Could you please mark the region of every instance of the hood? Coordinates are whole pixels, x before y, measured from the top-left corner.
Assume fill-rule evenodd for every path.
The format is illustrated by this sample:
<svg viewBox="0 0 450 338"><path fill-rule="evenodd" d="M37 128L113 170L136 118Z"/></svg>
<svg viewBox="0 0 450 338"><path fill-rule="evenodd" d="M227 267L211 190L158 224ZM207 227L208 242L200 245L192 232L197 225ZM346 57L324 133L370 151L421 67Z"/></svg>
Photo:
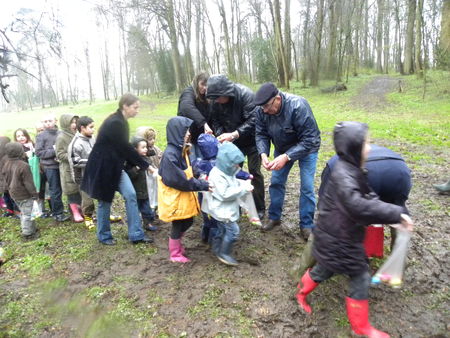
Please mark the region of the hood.
<svg viewBox="0 0 450 338"><path fill-rule="evenodd" d="M244 162L245 158L243 154L235 144L227 142L222 144L219 148L216 161L216 165L221 171L230 176L234 176L239 169L236 168L235 165Z"/></svg>
<svg viewBox="0 0 450 338"><path fill-rule="evenodd" d="M70 129L70 125L73 118L78 116L71 114L62 114L60 118L60 124L61 130L62 130L71 134L75 134L75 131L73 131Z"/></svg>
<svg viewBox="0 0 450 338"><path fill-rule="evenodd" d="M147 142L146 141L143 137L136 136L132 137L131 142L131 143L134 148L136 148L139 142L143 141Z"/></svg>
<svg viewBox="0 0 450 338"><path fill-rule="evenodd" d="M361 167L361 155L362 149L368 130L368 125L364 123L349 121L344 122L340 122L334 127L333 138L335 150L338 156L342 159L358 167Z"/></svg>
<svg viewBox="0 0 450 338"><path fill-rule="evenodd" d="M233 82L228 79L225 75L212 75L207 82L207 87L206 98L214 100L221 96L235 97L235 86Z"/></svg>
<svg viewBox="0 0 450 338"><path fill-rule="evenodd" d="M5 146L6 154L10 159L19 159L23 158L24 154L23 146L19 143L15 142L10 142Z"/></svg>
<svg viewBox="0 0 450 338"><path fill-rule="evenodd" d="M217 139L213 135L207 134L202 134L198 137L197 144L199 148L203 157L203 159L208 160L213 159L217 156L219 143Z"/></svg>
<svg viewBox="0 0 450 338"><path fill-rule="evenodd" d="M5 147L10 141L10 139L8 137L4 136L0 136L0 160L4 156L6 155L6 151Z"/></svg>
<svg viewBox="0 0 450 338"><path fill-rule="evenodd" d="M168 122L166 127L166 131L167 143L175 146L179 148L182 148L184 144L184 138L186 133L193 121L185 117L178 116L171 118Z"/></svg>

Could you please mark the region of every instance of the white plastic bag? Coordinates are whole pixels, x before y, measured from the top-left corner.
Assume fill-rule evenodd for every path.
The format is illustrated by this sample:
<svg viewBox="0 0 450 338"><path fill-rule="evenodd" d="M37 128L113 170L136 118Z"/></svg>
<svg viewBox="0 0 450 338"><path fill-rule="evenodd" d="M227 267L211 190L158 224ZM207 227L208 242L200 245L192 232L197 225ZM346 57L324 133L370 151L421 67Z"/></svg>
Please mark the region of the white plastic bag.
<svg viewBox="0 0 450 338"><path fill-rule="evenodd" d="M251 192L247 192L246 194L239 198L239 203L240 207L244 209L246 211L246 215L247 215L250 222L251 223L255 225L260 226L262 225L256 208L253 196Z"/></svg>
<svg viewBox="0 0 450 338"><path fill-rule="evenodd" d="M31 214L31 218L34 219L38 218L42 216L42 211L37 200L34 200Z"/></svg>
<svg viewBox="0 0 450 338"><path fill-rule="evenodd" d="M375 274L372 279L372 284L377 284L381 282L385 283L395 288L401 287L405 263L407 255L410 240L411 236L411 232L400 227L397 227L397 235L392 253L384 263Z"/></svg>
<svg viewBox="0 0 450 338"><path fill-rule="evenodd" d="M152 173L148 173L150 172L146 171L146 180L149 198L149 203L151 208L154 209L157 207L158 203L158 196L157 191L158 193L157 184L157 179L158 171L156 170Z"/></svg>

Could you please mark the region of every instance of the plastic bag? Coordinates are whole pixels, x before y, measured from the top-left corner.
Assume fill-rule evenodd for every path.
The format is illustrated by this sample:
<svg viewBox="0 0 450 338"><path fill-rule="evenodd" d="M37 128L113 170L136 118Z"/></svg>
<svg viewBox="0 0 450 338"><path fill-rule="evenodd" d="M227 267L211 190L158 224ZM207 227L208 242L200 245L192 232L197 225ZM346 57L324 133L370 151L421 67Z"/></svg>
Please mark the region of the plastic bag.
<svg viewBox="0 0 450 338"><path fill-rule="evenodd" d="M239 203L240 207L244 209L249 220L251 224L258 225L256 226L260 226L262 225L260 219L258 215L253 196L251 192L247 192L245 195L239 198Z"/></svg>
<svg viewBox="0 0 450 338"><path fill-rule="evenodd" d="M392 253L385 262L379 269L372 278L372 283L377 284L381 282L385 283L395 288L401 287L405 263L407 255L410 240L411 236L411 232L398 227L397 230L397 236Z"/></svg>
<svg viewBox="0 0 450 338"><path fill-rule="evenodd" d="M158 190L157 185L157 179L158 171L156 170L152 173L146 172L146 179L149 198L149 203L151 208L154 209L157 207L158 203L158 199L157 190Z"/></svg>
<svg viewBox="0 0 450 338"><path fill-rule="evenodd" d="M31 214L31 218L34 219L38 218L42 216L42 211L37 200L34 200Z"/></svg>
<svg viewBox="0 0 450 338"><path fill-rule="evenodd" d="M33 181L37 191L41 190L40 189L41 182L40 177L41 177L40 172L39 159L36 155L32 155L28 160L30 167L33 179Z"/></svg>

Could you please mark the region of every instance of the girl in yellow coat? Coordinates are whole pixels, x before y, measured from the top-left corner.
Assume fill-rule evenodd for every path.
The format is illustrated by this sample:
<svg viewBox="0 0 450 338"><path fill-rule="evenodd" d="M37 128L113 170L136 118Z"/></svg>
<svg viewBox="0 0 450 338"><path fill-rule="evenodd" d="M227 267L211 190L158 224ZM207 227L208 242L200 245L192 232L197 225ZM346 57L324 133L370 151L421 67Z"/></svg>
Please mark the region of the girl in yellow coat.
<svg viewBox="0 0 450 338"><path fill-rule="evenodd" d="M166 222L172 222L172 227L169 242L170 261L185 263L191 261L184 254L184 248L181 243L181 239L183 235L193 224L193 217L199 213L200 209L195 191L209 191L209 186L207 181L194 178L189 159L189 141L190 135L189 130L192 120L184 117L177 116L169 120L166 127L167 147L162 156L160 166L158 177L158 204L159 218Z"/></svg>

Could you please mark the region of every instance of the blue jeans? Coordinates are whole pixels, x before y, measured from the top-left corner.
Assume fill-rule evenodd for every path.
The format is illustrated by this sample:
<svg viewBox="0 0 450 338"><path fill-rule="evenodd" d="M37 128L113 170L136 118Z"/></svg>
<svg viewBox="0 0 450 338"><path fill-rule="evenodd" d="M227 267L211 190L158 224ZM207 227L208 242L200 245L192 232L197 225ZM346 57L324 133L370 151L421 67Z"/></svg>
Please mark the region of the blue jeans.
<svg viewBox="0 0 450 338"><path fill-rule="evenodd" d="M45 169L45 174L47 178L49 185L50 194L52 209L53 216L55 216L63 214L64 208L62 200L62 190L60 180L60 173L59 169Z"/></svg>
<svg viewBox="0 0 450 338"><path fill-rule="evenodd" d="M315 201L314 184L314 178L316 167L318 152L309 154L298 160L300 171L300 189L299 210L300 228L314 228L314 216L316 200ZM274 220L280 220L285 197L286 183L289 173L295 161L289 161L281 170L272 171L271 183L269 188L270 200L271 200L269 208L269 219ZM280 155L275 152L275 156Z"/></svg>
<svg viewBox="0 0 450 338"><path fill-rule="evenodd" d="M140 218L136 194L135 190L129 177L124 171L122 171L119 184L118 190L125 200L126 211L128 224L128 237L130 241L136 241L144 239L144 232ZM97 237L99 241L105 241L113 238L112 235L110 225L110 220L111 202L99 200L98 202L97 219Z"/></svg>
<svg viewBox="0 0 450 338"><path fill-rule="evenodd" d="M138 208L141 214L143 220L147 225L155 220L155 214L154 210L150 207L150 204L148 199L137 199Z"/></svg>
<svg viewBox="0 0 450 338"><path fill-rule="evenodd" d="M239 237L240 230L239 225L235 222L226 222L228 223L217 221L217 226L218 230L217 231L216 236L222 238L222 241L235 242Z"/></svg>

